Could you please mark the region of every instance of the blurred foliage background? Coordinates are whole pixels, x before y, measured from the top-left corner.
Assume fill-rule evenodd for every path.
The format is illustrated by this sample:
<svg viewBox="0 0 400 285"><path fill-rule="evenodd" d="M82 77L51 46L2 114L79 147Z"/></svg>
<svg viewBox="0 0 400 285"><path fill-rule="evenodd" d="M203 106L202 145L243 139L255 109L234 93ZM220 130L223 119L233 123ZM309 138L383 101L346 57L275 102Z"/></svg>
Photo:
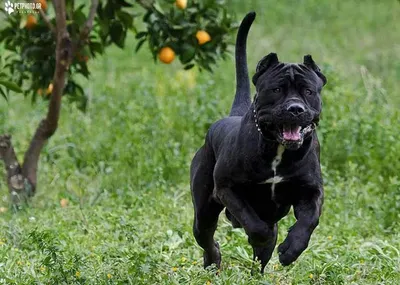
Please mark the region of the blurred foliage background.
<svg viewBox="0 0 400 285"><path fill-rule="evenodd" d="M145 49L135 52L138 41L133 34L127 33L124 51L112 46L103 56L87 61L91 72L89 79L77 78L87 99L86 113L82 113L75 105L64 105L59 130L43 152L38 192L29 209L16 215L7 210L7 189L3 183L0 219L0 255L5 257L0 262L0 284L28 284L52 281L87 284L188 284L297 284L397 284L400 279L400 237L398 232L400 207L400 138L399 134L400 26L400 3L396 1L323 1L309 0L293 1L231 0L225 5L239 20L251 9L258 13L249 37L249 68L252 73L259 59L270 52L277 52L280 59L286 62L300 62L304 54L310 53L328 78L328 84L323 92L323 115L318 133L321 140L326 199L321 223L313 236L309 248L292 267L281 268L275 253L264 276L251 276L251 251L242 230L233 230L222 215L216 237L222 246L223 270L218 276L201 268L201 250L196 246L191 230L193 212L190 195L188 170L191 158L204 139L204 134L211 123L228 114L233 99L235 82L233 57L218 61L213 74L201 72L196 68L184 72L184 65L176 61L169 65L155 65L152 53ZM11 94L8 102L0 100L0 133L8 132L14 134L17 150L25 150L33 132L46 107L46 102L40 99L33 105L21 95ZM280 242L294 220L290 215L280 223ZM61 198L69 201L66 207L59 206Z"/></svg>

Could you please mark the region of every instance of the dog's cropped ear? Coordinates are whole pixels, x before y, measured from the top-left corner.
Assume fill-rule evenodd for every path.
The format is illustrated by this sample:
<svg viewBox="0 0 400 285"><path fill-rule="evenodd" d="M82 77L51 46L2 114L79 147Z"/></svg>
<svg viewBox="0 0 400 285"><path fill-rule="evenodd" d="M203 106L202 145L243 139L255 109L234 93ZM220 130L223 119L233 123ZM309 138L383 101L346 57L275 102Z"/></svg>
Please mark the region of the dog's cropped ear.
<svg viewBox="0 0 400 285"><path fill-rule="evenodd" d="M278 64L279 62L278 58L276 53L271 53L261 59L257 65L256 70L256 72L264 71L270 67L270 66Z"/></svg>
<svg viewBox="0 0 400 285"><path fill-rule="evenodd" d="M326 78L322 73L320 69L316 64L313 59L311 55L305 55L304 58L304 62L303 60L304 65L305 65L310 68L320 77L323 82L323 86L324 85L327 83L327 79Z"/></svg>
<svg viewBox="0 0 400 285"><path fill-rule="evenodd" d="M253 77L252 80L253 84L256 85L258 79L262 73L263 73L269 68L279 63L279 61L276 53L271 53L261 59L258 63L256 68L256 72Z"/></svg>

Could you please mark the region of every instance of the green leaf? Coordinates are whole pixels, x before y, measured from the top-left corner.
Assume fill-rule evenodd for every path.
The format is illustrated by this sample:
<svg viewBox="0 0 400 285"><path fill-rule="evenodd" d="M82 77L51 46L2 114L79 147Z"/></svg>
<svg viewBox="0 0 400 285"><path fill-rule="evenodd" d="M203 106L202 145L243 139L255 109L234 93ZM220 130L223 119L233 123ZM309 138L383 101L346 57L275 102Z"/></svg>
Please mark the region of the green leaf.
<svg viewBox="0 0 400 285"><path fill-rule="evenodd" d="M142 45L146 42L146 38L145 38L141 40L140 40L137 45L135 51L136 52L138 52Z"/></svg>
<svg viewBox="0 0 400 285"><path fill-rule="evenodd" d="M136 34L135 38L138 39L142 38L146 36L147 36L148 32L140 32Z"/></svg>
<svg viewBox="0 0 400 285"><path fill-rule="evenodd" d="M97 9L96 9L97 11L96 12L98 16L98 18L102 19L104 17L103 6L102 8L102 3L99 3Z"/></svg>
<svg viewBox="0 0 400 285"><path fill-rule="evenodd" d="M103 45L101 43L97 42L90 42L89 45L90 51L93 57L96 53L101 54L103 53Z"/></svg>
<svg viewBox="0 0 400 285"><path fill-rule="evenodd" d="M151 11L150 9L143 17L143 22L149 22L147 21L151 18L150 17L153 13L152 9Z"/></svg>
<svg viewBox="0 0 400 285"><path fill-rule="evenodd" d="M78 25L79 26L83 26L86 21L86 15L83 13L81 9L77 10L75 10L74 13L73 17L74 21L74 23Z"/></svg>
<svg viewBox="0 0 400 285"><path fill-rule="evenodd" d="M187 44L185 44L182 48L182 52L180 55L180 61L184 64L185 64L191 61L195 56L195 48Z"/></svg>
<svg viewBox="0 0 400 285"><path fill-rule="evenodd" d="M188 70L193 68L195 65L196 64L189 64L185 66L184 69L184 70Z"/></svg>
<svg viewBox="0 0 400 285"><path fill-rule="evenodd" d="M112 19L116 18L114 17L116 8L115 5L119 5L117 4L116 4L112 1L107 1L107 2L104 8L104 18Z"/></svg>
<svg viewBox="0 0 400 285"><path fill-rule="evenodd" d="M22 93L23 91L18 85L10 81L5 80L1 79L0 81L0 85L6 86L5 87L9 90L11 90L18 93Z"/></svg>
<svg viewBox="0 0 400 285"><path fill-rule="evenodd" d="M123 0L119 0L118 3L119 4L124 7L132 7L133 5Z"/></svg>
<svg viewBox="0 0 400 285"><path fill-rule="evenodd" d="M158 12L163 15L165 14L164 10L162 8L159 4L158 2L155 2L153 5L157 12Z"/></svg>
<svg viewBox="0 0 400 285"><path fill-rule="evenodd" d="M182 30L185 28L183 26L179 25L174 25L171 27L175 30Z"/></svg>
<svg viewBox="0 0 400 285"><path fill-rule="evenodd" d="M126 29L125 32L122 23L118 21L114 21L111 25L110 30L110 36L112 41L118 46L122 48L123 48L126 35Z"/></svg>
<svg viewBox="0 0 400 285"><path fill-rule="evenodd" d="M117 16L124 25L126 28L130 29L133 25L133 16L130 14L126 12L122 11L117 11Z"/></svg>
<svg viewBox="0 0 400 285"><path fill-rule="evenodd" d="M1 88L0 87L0 92L3 98L7 101L8 101L8 98L6 92Z"/></svg>
<svg viewBox="0 0 400 285"><path fill-rule="evenodd" d="M78 73L82 74L84 77L88 79L90 74L89 69L88 71L88 67L86 63L87 62L81 62L78 64L77 73Z"/></svg>

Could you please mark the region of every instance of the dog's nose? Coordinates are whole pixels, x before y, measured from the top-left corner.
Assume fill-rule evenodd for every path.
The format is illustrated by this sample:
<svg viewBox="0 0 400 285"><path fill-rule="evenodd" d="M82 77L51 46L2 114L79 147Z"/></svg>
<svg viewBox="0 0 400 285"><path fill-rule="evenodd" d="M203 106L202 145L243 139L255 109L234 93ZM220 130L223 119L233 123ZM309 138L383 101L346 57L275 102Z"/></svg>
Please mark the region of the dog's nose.
<svg viewBox="0 0 400 285"><path fill-rule="evenodd" d="M288 111L293 114L296 115L298 115L304 112L305 110L303 105L298 103L294 103L290 105L287 109L287 111Z"/></svg>

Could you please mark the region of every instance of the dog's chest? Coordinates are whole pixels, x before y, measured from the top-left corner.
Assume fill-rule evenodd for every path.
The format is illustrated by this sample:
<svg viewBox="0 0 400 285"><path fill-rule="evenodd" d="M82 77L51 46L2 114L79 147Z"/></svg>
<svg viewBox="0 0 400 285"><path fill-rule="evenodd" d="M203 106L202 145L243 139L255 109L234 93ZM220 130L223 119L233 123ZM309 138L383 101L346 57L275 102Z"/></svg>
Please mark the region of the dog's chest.
<svg viewBox="0 0 400 285"><path fill-rule="evenodd" d="M276 152L276 156L272 159L271 165L269 167L272 171L272 177L268 177L268 178L257 183L260 184L266 184L270 185L271 189L271 198L273 201L275 197L275 193L276 185L285 181L285 180L284 176L279 174L278 170L278 166L282 163L283 154L285 149L282 145L279 145Z"/></svg>

